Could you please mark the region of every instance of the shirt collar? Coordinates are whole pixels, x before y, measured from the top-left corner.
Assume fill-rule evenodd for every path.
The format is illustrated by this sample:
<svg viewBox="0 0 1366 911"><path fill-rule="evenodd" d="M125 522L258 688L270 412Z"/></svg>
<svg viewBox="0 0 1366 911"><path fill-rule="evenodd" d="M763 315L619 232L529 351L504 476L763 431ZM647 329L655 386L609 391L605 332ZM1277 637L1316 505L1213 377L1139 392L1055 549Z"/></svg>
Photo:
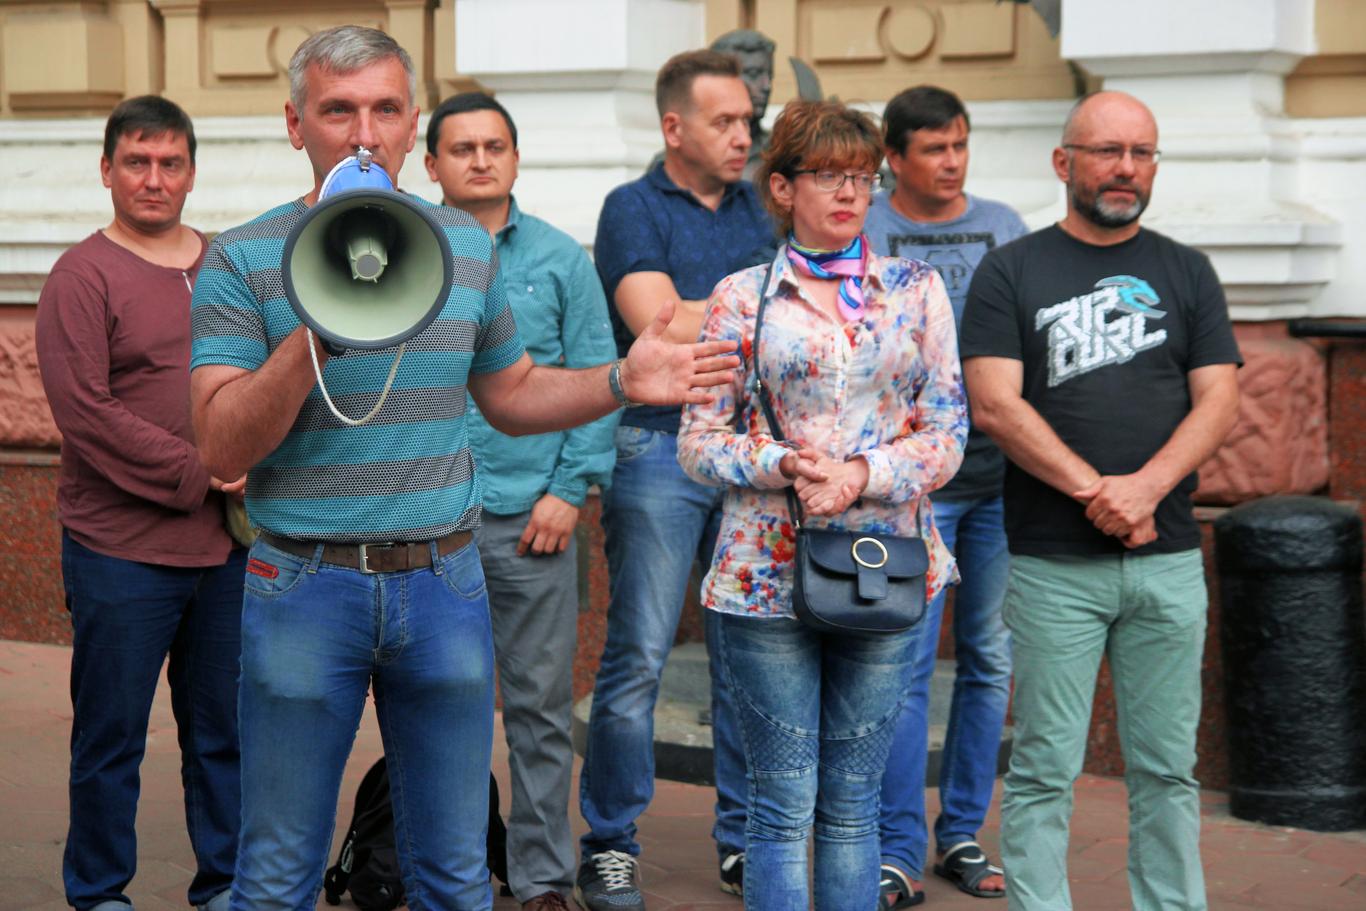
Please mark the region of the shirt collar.
<svg viewBox="0 0 1366 911"><path fill-rule="evenodd" d="M699 206L703 205L690 190L678 186L668 175L661 160L647 172L646 179L650 184L666 194L679 195ZM744 179L725 186L718 210L738 195L752 191L750 183Z"/></svg>
<svg viewBox="0 0 1366 911"><path fill-rule="evenodd" d="M781 243L775 261L773 285L771 287L775 291L784 284L789 286L794 294L798 286L798 278L795 268L787 257L787 243ZM765 293L769 289L763 289Z"/></svg>
<svg viewBox="0 0 1366 911"><path fill-rule="evenodd" d="M881 291L886 291L886 284L883 275L883 258L877 255L870 250L869 252L865 280L870 280L875 287ZM865 234L865 243L868 239Z"/></svg>
<svg viewBox="0 0 1366 911"><path fill-rule="evenodd" d="M514 196L510 196L510 202L507 223L495 233L495 242L503 242L507 241L518 226L522 217L519 207Z"/></svg>

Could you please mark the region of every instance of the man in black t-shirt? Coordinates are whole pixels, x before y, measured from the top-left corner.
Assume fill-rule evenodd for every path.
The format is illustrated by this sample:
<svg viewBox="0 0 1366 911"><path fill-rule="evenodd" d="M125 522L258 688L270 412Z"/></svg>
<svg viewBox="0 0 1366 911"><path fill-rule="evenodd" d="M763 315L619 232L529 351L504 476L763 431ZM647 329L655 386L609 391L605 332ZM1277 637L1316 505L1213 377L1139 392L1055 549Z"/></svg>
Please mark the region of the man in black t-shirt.
<svg viewBox="0 0 1366 911"><path fill-rule="evenodd" d="M1237 351L1218 279L1205 255L1139 226L1159 161L1156 122L1144 104L1123 93L1101 91L1074 106L1052 161L1067 189L1067 215L1061 222L986 254L972 281L963 321L961 351L975 422L997 442L1010 460L1005 485L1006 528L1013 562L1003 615L1013 637L1015 743L1003 801L1002 848L1011 911L1070 907L1065 870L1071 787L1082 766L1097 670L1103 653L1111 662L1130 803L1130 882L1134 909L1204 909L1205 895L1198 851L1198 785L1193 776L1206 605L1199 533L1190 505L1198 466L1211 456L1237 419Z"/></svg>

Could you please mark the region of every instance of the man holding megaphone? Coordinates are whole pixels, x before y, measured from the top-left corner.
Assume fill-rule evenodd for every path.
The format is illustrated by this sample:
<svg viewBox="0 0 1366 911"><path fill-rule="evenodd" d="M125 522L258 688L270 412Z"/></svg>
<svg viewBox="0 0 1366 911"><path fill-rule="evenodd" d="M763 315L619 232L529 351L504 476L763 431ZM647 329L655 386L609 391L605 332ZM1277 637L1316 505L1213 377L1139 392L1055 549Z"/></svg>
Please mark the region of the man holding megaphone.
<svg viewBox="0 0 1366 911"><path fill-rule="evenodd" d="M491 236L475 219L456 209L423 205L370 182L373 172L396 177L418 134L413 62L398 44L378 30L347 26L314 33L291 58L286 123L292 145L307 152L316 181L309 193L217 238L206 257L193 298L192 406L201 457L214 476L235 477L249 469L247 511L262 533L249 558L243 614L241 698L243 828L231 907L235 910L312 907L320 887L343 772L369 688L373 688L390 774L398 850L410 908L490 908L483 828L493 725L493 655L485 583L471 533L482 507L464 418L466 389L495 429L518 435L567 428L629 404L707 401L706 388L728 382L736 362L725 343L674 345L661 338L672 310L667 306L622 360L597 368L571 370L532 366L508 308ZM327 195L324 182L339 164L361 173L358 188ZM412 321L408 331L368 330L360 314L369 308L381 325L394 308ZM421 299L434 286L437 300L430 306Z"/></svg>

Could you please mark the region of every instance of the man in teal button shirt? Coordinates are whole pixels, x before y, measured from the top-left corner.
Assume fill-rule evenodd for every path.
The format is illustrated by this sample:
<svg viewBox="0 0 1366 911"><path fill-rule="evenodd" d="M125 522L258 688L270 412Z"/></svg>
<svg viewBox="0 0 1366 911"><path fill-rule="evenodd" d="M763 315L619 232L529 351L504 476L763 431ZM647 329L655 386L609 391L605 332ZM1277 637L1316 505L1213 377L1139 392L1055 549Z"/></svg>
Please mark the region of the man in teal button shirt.
<svg viewBox="0 0 1366 911"><path fill-rule="evenodd" d="M487 582L512 777L512 796L508 838L509 884L524 910L549 911L565 908L576 862L567 813L573 760L570 736L572 670L577 628L577 566L574 529L590 484L608 485L616 456L614 433L618 414L567 431L512 438L491 428L469 400L469 431L485 508L483 524L476 534ZM583 248L565 233L520 210L511 194L519 159L514 122L499 102L481 92L455 94L437 107L429 121L425 162L430 178L442 186L443 204L467 210L494 236L507 296L526 349L535 363L586 368L617 357L601 282Z"/></svg>

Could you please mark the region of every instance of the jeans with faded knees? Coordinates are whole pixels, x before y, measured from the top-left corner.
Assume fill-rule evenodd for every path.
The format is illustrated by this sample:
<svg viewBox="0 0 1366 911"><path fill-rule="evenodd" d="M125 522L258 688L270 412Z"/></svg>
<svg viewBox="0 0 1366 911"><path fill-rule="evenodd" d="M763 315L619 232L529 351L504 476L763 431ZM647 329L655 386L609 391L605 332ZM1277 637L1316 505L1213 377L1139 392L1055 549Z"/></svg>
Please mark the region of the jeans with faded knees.
<svg viewBox="0 0 1366 911"><path fill-rule="evenodd" d="M259 540L252 550L252 569L247 576L244 612L240 711L243 777L243 825L232 911L314 908L330 850L343 772L371 686L387 761L395 822L395 841L409 907L415 911L485 910L492 906L486 862L488 783L493 724L493 651L485 581L475 544L434 559L431 568L372 574L320 562L321 545L311 558L299 558Z"/></svg>
<svg viewBox="0 0 1366 911"><path fill-rule="evenodd" d="M606 644L596 679L580 786L580 811L590 830L581 839L582 856L610 850L639 855L636 821L652 799L654 784L653 715L664 665L674 640L693 563L708 569L719 525L722 490L692 482L677 463L677 435L622 425L616 432L618 458L610 488L601 495L610 588ZM717 795L714 837L720 856L742 849L744 840L744 765L730 694L714 654L715 618L705 617L710 663L715 775Z"/></svg>
<svg viewBox="0 0 1366 911"><path fill-rule="evenodd" d="M869 911L877 906L879 874L878 795L897 718L909 684L921 624L899 634L821 634L792 619L719 614L722 661L736 699L748 769L749 801L744 878L745 907L767 911L805 911L808 907L807 832L814 829L814 904L817 911Z"/></svg>

